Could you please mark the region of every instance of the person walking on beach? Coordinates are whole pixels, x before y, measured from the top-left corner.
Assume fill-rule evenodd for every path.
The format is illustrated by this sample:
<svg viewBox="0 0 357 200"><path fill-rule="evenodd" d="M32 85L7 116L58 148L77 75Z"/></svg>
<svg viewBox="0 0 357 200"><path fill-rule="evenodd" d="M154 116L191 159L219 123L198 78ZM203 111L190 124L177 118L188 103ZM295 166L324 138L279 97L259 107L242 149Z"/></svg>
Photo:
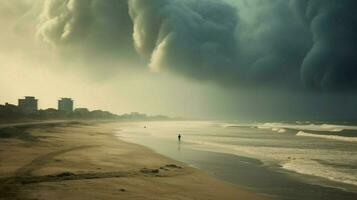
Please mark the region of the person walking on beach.
<svg viewBox="0 0 357 200"><path fill-rule="evenodd" d="M181 134L179 134L178 136L178 140L180 143L181 139Z"/></svg>

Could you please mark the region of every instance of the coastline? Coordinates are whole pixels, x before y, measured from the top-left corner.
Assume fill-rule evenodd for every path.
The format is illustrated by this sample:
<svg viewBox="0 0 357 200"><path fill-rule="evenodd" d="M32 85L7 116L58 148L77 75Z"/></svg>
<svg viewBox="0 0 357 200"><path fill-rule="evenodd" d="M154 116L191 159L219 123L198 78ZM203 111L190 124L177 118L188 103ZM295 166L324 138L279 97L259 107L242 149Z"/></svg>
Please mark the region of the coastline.
<svg viewBox="0 0 357 200"><path fill-rule="evenodd" d="M43 124L39 126L35 123L15 131L18 135L22 130L25 134L31 134L31 137L12 137L0 139L0 199L129 199L239 199L262 200L268 198L214 178L199 170L188 166L183 163L158 154L146 147L117 139L115 130L120 127L120 123L105 123L83 122L73 123L59 122L54 124Z"/></svg>
<svg viewBox="0 0 357 200"><path fill-rule="evenodd" d="M203 124L187 124L181 125L163 123L159 122L158 124L142 123L133 123L129 124L123 129L118 131L118 137L126 141L145 146L161 154L189 165L202 170L219 179L258 193L262 193L267 195L274 199L289 199L294 200L305 199L309 200L322 199L330 200L341 199L355 199L357 195L355 186L329 180L324 177L314 176L304 174L284 169L282 165L278 162L266 162L258 157L251 156L233 152L223 146L216 148L205 143L211 137L217 140L228 139L234 140L229 133L227 133L220 129L216 129L210 124L205 128L201 128ZM176 138L177 130L185 134L183 142L178 143ZM261 133L261 137L271 136L275 137L277 134ZM215 133L220 133L220 138L215 138ZM236 140L245 141L244 136ZM255 143L251 143L249 147L254 148ZM150 128L143 130L144 125ZM289 140L294 139L284 135ZM242 134L246 133L243 129ZM238 143L237 148L241 146ZM304 191L303 193L298 191Z"/></svg>

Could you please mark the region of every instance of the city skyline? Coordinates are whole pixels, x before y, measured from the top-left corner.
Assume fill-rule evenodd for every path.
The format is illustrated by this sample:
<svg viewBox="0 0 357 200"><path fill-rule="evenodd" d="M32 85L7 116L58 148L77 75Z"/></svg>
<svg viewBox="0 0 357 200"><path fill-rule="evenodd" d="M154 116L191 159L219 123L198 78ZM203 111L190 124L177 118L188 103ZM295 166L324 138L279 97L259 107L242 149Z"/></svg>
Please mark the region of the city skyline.
<svg viewBox="0 0 357 200"><path fill-rule="evenodd" d="M137 112L133 111L125 113L112 113L112 112L100 109L93 109L86 107L81 107L75 106L73 98L64 97L60 97L57 101L57 108L51 107L43 108L39 108L38 103L41 99L38 99L34 96L23 96L23 98L18 99L17 104L14 104L7 102L3 104L0 103L0 118L2 117L9 120L13 120L17 118L26 117L26 116L35 117L42 112L54 115L55 113L60 114L70 114L75 114L74 118L80 116L84 117L88 117L88 113L96 113L92 116L103 115L109 116L108 118L128 119L132 119L137 120L137 119L158 120L168 120L177 119L181 120L183 118L179 117L172 118L168 116L158 114L154 115ZM6 117L7 111L10 111L11 115L15 114L14 116L10 116ZM67 117L69 116L61 116L61 115L56 118ZM45 115L43 119L47 119ZM52 119L49 116L48 119ZM2 113L2 111L6 111Z"/></svg>
<svg viewBox="0 0 357 200"><path fill-rule="evenodd" d="M73 100L73 106L73 110L78 109L87 108L84 106L76 106L76 104L74 104L75 100L73 98L65 97L58 97L55 102L52 102L48 105L52 105L54 106L49 106L41 105L41 99L36 97L37 96L26 95L19 98L35 97L37 101L37 105L38 109L37 110L53 109L57 109L57 111L59 106L58 103L61 99L69 99ZM10 104L19 106L19 100L23 100L18 98L18 99L11 101L5 101L1 102L0 100L0 105Z"/></svg>
<svg viewBox="0 0 357 200"><path fill-rule="evenodd" d="M23 107L27 105L22 106L21 104L25 104L29 102L27 101L35 101L35 104L37 105L31 105L31 107L35 107L34 110L46 109L51 108L57 108L57 110L61 110L59 109L60 107L59 102L63 100L68 100L72 101L73 104L72 107L75 108L74 104L74 100L73 98L65 97L61 97L57 98L56 105L57 106L51 107L40 107L39 105L40 99L38 98L35 97L37 96L25 95L27 96L23 96L17 99L17 103L7 102L3 102L5 103L0 102L0 104L4 105L7 104L18 105L16 106ZM82 108L81 106L80 108ZM72 110L74 110L73 108Z"/></svg>

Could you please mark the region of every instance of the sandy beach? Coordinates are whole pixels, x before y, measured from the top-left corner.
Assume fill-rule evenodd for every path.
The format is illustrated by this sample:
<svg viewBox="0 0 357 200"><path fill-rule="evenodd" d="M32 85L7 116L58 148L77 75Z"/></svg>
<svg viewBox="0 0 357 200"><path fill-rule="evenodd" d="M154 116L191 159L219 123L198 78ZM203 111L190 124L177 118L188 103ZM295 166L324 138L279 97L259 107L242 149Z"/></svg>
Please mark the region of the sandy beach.
<svg viewBox="0 0 357 200"><path fill-rule="evenodd" d="M180 162L162 156L145 147L119 140L115 135L116 129L120 128L120 123L57 122L46 124L17 124L16 126L4 125L0 126L0 199L130 199L226 199L258 200L267 198L216 179L199 170L190 167Z"/></svg>

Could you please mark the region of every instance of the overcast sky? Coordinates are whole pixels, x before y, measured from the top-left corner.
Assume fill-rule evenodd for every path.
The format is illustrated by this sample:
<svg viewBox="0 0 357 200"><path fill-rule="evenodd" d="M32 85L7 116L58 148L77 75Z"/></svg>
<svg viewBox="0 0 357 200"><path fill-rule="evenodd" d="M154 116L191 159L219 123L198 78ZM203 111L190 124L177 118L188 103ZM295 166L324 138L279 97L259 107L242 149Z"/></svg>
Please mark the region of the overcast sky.
<svg viewBox="0 0 357 200"><path fill-rule="evenodd" d="M40 99L40 108L56 107L56 100L61 97L73 97L77 107L87 107L91 109L105 109L119 114L133 111L197 118L223 119L266 120L301 120L346 119L357 118L357 13L357 1L351 0L82 0L0 0L0 103L17 103L17 98L27 95L33 95Z"/></svg>

